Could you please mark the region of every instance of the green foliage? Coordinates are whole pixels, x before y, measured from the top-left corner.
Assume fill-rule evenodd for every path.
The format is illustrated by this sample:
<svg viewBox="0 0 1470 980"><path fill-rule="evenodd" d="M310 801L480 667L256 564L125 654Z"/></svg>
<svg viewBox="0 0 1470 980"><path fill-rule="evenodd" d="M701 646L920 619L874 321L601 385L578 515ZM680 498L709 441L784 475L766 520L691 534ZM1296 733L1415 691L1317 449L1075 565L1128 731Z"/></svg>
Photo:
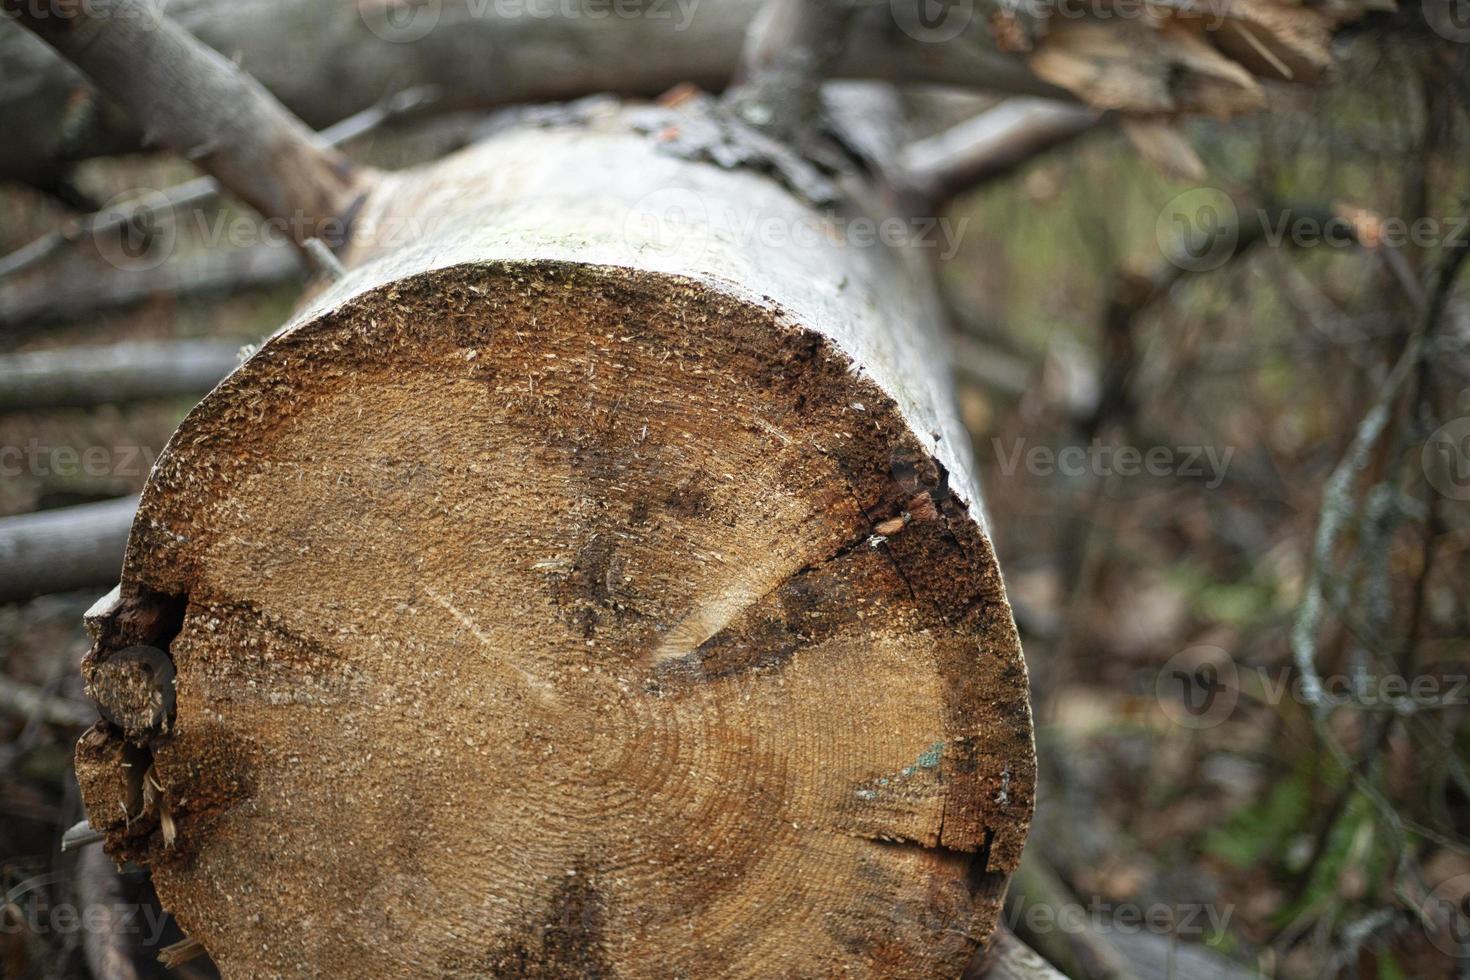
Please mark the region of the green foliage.
<svg viewBox="0 0 1470 980"><path fill-rule="evenodd" d="M1351 870L1359 871L1366 882L1387 880L1392 857L1385 843L1385 836L1378 832L1373 804L1364 796L1354 793L1328 834L1320 856L1300 900L1284 913L1289 916L1328 908L1339 897L1340 883L1345 873Z"/></svg>
<svg viewBox="0 0 1470 980"><path fill-rule="evenodd" d="M1196 562L1185 560L1170 565L1165 571L1165 579L1185 596L1192 613L1205 620L1240 627L1259 623L1272 615L1290 609L1292 600L1283 584L1273 577L1267 577L1259 567L1243 577L1224 581L1218 574Z"/></svg>
<svg viewBox="0 0 1470 980"><path fill-rule="evenodd" d="M1239 810L1223 825L1210 831L1203 842L1205 851L1238 868L1249 868L1257 865L1263 858L1280 855L1286 848L1287 842L1304 827L1312 812L1311 783L1307 774L1298 772L1275 782L1262 800Z"/></svg>
<svg viewBox="0 0 1470 980"><path fill-rule="evenodd" d="M1409 980L1408 976L1391 953L1384 951L1377 954L1378 968L1377 972L1378 980Z"/></svg>

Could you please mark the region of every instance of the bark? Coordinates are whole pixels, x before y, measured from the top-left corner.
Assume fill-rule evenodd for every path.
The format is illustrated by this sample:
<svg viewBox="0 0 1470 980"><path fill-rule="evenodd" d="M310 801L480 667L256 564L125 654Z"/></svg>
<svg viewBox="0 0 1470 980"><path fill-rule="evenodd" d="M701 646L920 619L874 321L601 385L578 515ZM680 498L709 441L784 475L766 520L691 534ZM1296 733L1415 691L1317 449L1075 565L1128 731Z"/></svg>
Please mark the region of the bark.
<svg viewBox="0 0 1470 980"><path fill-rule="evenodd" d="M0 519L0 602L11 602L47 593L71 591L109 582L117 578L136 502L134 498L95 503Z"/></svg>
<svg viewBox="0 0 1470 980"><path fill-rule="evenodd" d="M93 728L78 746L78 774L89 816L115 857L147 864L163 901L229 976L698 973L959 976L992 929L1030 818L1034 765L1024 664L991 547L967 441L951 406L935 296L922 254L858 240L862 205L817 212L761 174L668 156L616 109L511 129L428 168L384 177L360 209L343 279L323 284L297 316L195 409L161 456L146 488L117 593L92 613L88 678L141 649L165 650L178 679L172 717Z"/></svg>
<svg viewBox="0 0 1470 980"><path fill-rule="evenodd" d="M156 343L124 343L105 347L64 349L0 356L0 411L69 407L83 407L185 395L198 395L208 391L238 364L241 344L229 341L199 340Z"/></svg>
<svg viewBox="0 0 1470 980"><path fill-rule="evenodd" d="M321 127L365 108L386 94L414 85L435 85L443 96L432 109L442 111L572 99L599 91L653 97L684 81L718 92L730 81L741 61L743 38L762 0L703 0L689 8L670 0L649 0L640 16L551 15L554 4L532 0L503 9L478 0L444 0L394 24L386 15L391 0L174 0L166 6L173 20L237 62L309 125ZM995 2L952 5L970 14L955 37L930 29L903 4L875 4L854 14L846 48L831 67L831 76L948 85L1057 98L1071 94L1098 108L1148 114L1203 112L1221 115L1262 105L1258 76L1279 79L1284 64L1296 82L1313 81L1326 68L1332 31L1361 12L1363 3L1349 0L1318 9L1274 0L1245 0L1210 6L1206 17L1193 5L1158 5L1155 18L1091 20L1067 16L1045 26L1045 8ZM137 149L139 131L106 101L75 96L91 90L80 76L32 38L0 22L0 118L8 138L0 143L0 176L51 186L68 161ZM1038 12L1023 24L1015 14L1019 8Z"/></svg>
<svg viewBox="0 0 1470 980"><path fill-rule="evenodd" d="M86 4L36 3L31 0L3 0L4 12L53 48L88 77L155 140L178 151L267 218L279 219L296 242L329 234L324 228L347 214L360 189L352 167L274 99L259 82L170 20L150 0L90 0Z"/></svg>

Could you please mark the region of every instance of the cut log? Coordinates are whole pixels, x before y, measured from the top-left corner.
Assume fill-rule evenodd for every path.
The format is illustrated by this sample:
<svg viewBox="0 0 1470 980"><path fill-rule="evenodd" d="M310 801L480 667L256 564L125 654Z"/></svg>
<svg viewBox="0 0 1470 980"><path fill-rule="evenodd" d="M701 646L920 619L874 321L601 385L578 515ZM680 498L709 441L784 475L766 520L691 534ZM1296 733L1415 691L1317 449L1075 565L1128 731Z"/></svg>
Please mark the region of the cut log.
<svg viewBox="0 0 1470 980"><path fill-rule="evenodd" d="M965 435L953 413L932 285L922 255L873 242L856 205L817 213L763 175L665 156L620 110L587 120L513 129L423 170L385 176L360 209L345 277L332 283L191 413L156 463L134 525L118 594L92 613L88 677L140 646L166 652L176 676L173 716L155 724L116 706L80 742L76 766L89 817L113 857L149 865L160 898L229 977L487 975L960 976L994 926L1031 817L1034 762L1025 668L990 542Z"/></svg>

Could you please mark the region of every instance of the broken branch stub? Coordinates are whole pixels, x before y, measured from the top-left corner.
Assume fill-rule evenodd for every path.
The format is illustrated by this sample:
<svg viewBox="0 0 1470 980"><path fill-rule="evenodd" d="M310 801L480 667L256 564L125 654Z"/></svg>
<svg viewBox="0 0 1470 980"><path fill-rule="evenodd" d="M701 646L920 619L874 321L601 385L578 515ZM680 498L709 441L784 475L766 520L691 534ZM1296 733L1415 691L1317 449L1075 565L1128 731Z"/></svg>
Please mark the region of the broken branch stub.
<svg viewBox="0 0 1470 980"><path fill-rule="evenodd" d="M161 899L229 976L649 974L959 976L994 925L1029 823L1035 769L1025 671L962 432L952 411L932 287L918 249L881 245L860 203L818 213L763 175L668 156L618 111L509 130L432 166L383 178L361 207L345 271L189 415L153 469L130 540L119 597L96 621L98 662L138 642L164 649L177 675L175 717L141 749L104 724L84 737L77 763L89 817L115 855L149 865ZM128 624L159 597L174 597L165 637ZM366 236L405 215L417 237Z"/></svg>

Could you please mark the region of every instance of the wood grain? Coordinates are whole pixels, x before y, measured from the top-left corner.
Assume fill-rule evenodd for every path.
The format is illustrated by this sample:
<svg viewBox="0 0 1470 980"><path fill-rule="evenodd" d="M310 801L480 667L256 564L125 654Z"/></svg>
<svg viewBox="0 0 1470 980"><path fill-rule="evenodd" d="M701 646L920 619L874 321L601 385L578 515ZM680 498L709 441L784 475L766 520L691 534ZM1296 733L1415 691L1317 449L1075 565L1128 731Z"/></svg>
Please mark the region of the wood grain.
<svg viewBox="0 0 1470 980"><path fill-rule="evenodd" d="M816 215L761 176L663 156L615 115L588 123L513 131L425 170L388 178L361 212L370 226L401 212L422 218L420 238L360 240L347 253L349 275L333 284L192 412L157 463L134 526L119 596L94 614L89 672L132 645L165 646L177 671L176 714L165 731L96 727L81 743L77 766L89 815L113 855L147 863L164 902L228 975L959 976L993 927L1030 819L1034 763L1024 664L948 392L929 283L904 254L824 235L779 243L734 232L751 220L840 224L852 215ZM667 187L686 192L675 242L643 218L663 215Z"/></svg>

